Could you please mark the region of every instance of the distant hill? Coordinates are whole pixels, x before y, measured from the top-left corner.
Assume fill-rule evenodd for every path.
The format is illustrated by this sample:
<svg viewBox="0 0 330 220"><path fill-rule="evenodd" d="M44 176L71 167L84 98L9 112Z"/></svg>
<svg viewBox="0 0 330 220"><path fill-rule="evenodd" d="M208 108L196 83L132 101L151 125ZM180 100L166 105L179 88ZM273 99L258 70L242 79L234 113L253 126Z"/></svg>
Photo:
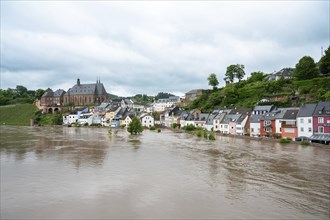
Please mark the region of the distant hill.
<svg viewBox="0 0 330 220"><path fill-rule="evenodd" d="M108 99L113 100L120 100L123 98L116 95L108 93L107 96Z"/></svg>

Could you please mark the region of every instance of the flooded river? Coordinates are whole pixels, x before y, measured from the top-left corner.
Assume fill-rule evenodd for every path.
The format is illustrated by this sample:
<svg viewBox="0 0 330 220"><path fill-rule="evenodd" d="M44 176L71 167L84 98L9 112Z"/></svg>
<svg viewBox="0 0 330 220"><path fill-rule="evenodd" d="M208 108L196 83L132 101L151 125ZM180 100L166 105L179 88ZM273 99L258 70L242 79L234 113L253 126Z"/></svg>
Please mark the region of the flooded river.
<svg viewBox="0 0 330 220"><path fill-rule="evenodd" d="M167 130L161 132L145 131L139 136L131 136L123 129L109 135L107 129L54 127L27 127L1 126L1 219L19 218L28 219L106 219L113 218L120 219L145 218L160 219L182 218L190 219L330 219L330 148L322 147L303 147L295 144L281 145L277 143L222 137L217 137L217 141L209 141L182 133L177 133Z"/></svg>

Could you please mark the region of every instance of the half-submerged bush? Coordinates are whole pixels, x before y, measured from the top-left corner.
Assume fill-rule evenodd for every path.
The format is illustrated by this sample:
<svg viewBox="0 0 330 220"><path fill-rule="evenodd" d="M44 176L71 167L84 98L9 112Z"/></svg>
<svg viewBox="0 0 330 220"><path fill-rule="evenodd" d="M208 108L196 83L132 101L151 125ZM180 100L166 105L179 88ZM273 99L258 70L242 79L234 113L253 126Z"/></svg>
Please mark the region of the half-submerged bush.
<svg viewBox="0 0 330 220"><path fill-rule="evenodd" d="M186 131L194 131L196 128L194 125L190 124L187 125L182 128Z"/></svg>
<svg viewBox="0 0 330 220"><path fill-rule="evenodd" d="M288 143L290 143L292 139L288 138L281 138L279 142L279 143L283 144Z"/></svg>
<svg viewBox="0 0 330 220"><path fill-rule="evenodd" d="M150 130L156 130L156 127L154 126L149 127Z"/></svg>
<svg viewBox="0 0 330 220"><path fill-rule="evenodd" d="M216 140L215 136L213 134L209 134L208 139L211 140Z"/></svg>
<svg viewBox="0 0 330 220"><path fill-rule="evenodd" d="M308 146L310 143L308 141L304 140L303 140L299 143L304 146Z"/></svg>
<svg viewBox="0 0 330 220"><path fill-rule="evenodd" d="M159 127L157 131L159 134L161 131L161 129Z"/></svg>

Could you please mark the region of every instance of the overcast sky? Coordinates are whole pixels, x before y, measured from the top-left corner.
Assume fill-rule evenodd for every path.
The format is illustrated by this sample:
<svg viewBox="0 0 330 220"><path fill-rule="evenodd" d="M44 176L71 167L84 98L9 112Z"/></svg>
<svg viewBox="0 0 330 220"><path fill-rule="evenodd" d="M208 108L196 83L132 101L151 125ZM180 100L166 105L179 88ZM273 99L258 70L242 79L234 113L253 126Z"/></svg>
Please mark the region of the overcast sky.
<svg viewBox="0 0 330 220"><path fill-rule="evenodd" d="M47 88L67 90L75 84L78 77L82 83L94 83L99 76L108 93L124 96L139 94L155 95L159 92L169 92L181 95L192 89L209 89L207 78L210 73L216 73L222 87L226 67L232 64L245 64L246 77L256 70L270 73L286 67L294 67L301 57L309 54L317 63L321 56L321 46L325 49L330 46L329 33L330 8L329 1L324 1L69 1L1 1L1 89L7 89L22 85L30 89Z"/></svg>

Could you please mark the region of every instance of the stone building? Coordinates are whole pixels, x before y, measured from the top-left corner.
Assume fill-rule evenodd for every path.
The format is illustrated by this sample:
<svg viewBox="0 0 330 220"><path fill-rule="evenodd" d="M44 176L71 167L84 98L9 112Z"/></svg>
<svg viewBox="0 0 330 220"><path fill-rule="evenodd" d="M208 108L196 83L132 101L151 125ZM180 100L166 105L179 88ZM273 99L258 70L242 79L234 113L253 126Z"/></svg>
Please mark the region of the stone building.
<svg viewBox="0 0 330 220"><path fill-rule="evenodd" d="M64 101L63 105L66 106L72 105L75 106L85 106L93 104L93 105L102 103L102 102L106 101L107 93L104 87L103 83L101 83L99 79L97 82L93 84L82 84L80 83L80 79L77 79L77 84L70 88L64 96Z"/></svg>
<svg viewBox="0 0 330 220"><path fill-rule="evenodd" d="M53 106L62 106L63 104L63 102L65 91L61 89L59 89L54 92L53 91L52 89L48 88L44 94L42 96L40 100L40 105L43 106L48 106L46 107Z"/></svg>

